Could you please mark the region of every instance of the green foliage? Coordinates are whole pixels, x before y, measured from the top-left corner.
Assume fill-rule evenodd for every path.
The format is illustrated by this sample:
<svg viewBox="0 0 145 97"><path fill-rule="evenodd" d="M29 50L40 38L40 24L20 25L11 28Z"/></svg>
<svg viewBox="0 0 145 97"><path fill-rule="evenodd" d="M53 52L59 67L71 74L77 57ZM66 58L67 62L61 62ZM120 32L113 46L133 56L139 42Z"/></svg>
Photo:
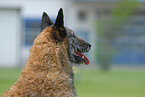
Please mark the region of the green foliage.
<svg viewBox="0 0 145 97"><path fill-rule="evenodd" d="M109 20L101 19L98 21L97 22L95 25L97 29L97 35L98 37L96 41L97 41L97 45L96 50L97 48L96 55L97 59L100 66L103 70L108 70L110 67L112 58L115 53L115 51L111 44L113 40L121 35L121 33L118 33L121 28L124 27L125 23L125 22L132 14L138 6L140 4L136 1L138 0L120 0L112 10L110 13L110 17L111 17Z"/></svg>
<svg viewBox="0 0 145 97"><path fill-rule="evenodd" d="M111 22L112 24L110 25L115 26L122 26L124 24L124 20L125 22L127 18L132 15L132 14L139 5L139 2L136 0L120 0L120 1L112 11L111 13L112 17L112 21Z"/></svg>

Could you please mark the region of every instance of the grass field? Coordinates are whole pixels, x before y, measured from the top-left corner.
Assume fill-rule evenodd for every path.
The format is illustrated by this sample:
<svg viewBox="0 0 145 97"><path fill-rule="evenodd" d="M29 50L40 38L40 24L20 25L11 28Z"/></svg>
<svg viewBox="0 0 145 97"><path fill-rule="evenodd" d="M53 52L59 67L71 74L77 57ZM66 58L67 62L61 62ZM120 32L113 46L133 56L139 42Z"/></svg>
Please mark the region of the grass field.
<svg viewBox="0 0 145 97"><path fill-rule="evenodd" d="M127 72L123 71L114 71L106 72L94 70L83 70L76 74L75 84L77 92L77 93L79 96L80 97L145 97L145 72L141 71L131 71ZM20 73L21 69L0 69L0 94L10 87L10 86L14 84L14 83L17 79Z"/></svg>

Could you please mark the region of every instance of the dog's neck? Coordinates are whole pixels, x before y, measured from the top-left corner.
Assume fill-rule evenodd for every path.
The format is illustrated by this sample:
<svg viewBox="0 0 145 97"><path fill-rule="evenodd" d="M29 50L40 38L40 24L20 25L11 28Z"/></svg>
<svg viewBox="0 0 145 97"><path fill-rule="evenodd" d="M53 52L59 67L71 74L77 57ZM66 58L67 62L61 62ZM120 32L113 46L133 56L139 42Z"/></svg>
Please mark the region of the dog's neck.
<svg viewBox="0 0 145 97"><path fill-rule="evenodd" d="M53 71L53 73L56 68L56 71L60 70L65 71L63 70L68 71L69 71L69 70L72 66L68 60L68 56L67 54L62 48L56 47L53 45L52 44L50 48L49 45L50 44L42 44L44 45L38 44L40 45L33 45L30 51L30 55L29 57L26 65L32 67L36 67L40 69L42 69L46 68L48 71L48 69ZM61 44L60 46L62 46Z"/></svg>
<svg viewBox="0 0 145 97"><path fill-rule="evenodd" d="M71 74L72 72L72 66L69 61L68 57L67 48L67 42L64 41L63 43L55 43L55 42L51 37L50 39L50 35L49 33L47 34L42 32L35 40L32 47L30 51L30 55L29 57L26 65L29 67L33 67L34 69L34 67L38 69L43 69L51 71L52 69L53 73L55 70L56 72L59 71L63 71L63 72Z"/></svg>
<svg viewBox="0 0 145 97"><path fill-rule="evenodd" d="M64 81L67 85L70 85L67 89L72 92L73 97L75 97L76 94L73 81L74 81L74 74L73 72L71 63L69 61L68 57L67 48L65 44L66 43L57 44L50 42L38 44L36 44L35 41L30 51L30 54L26 64L26 66L23 71L23 72L27 72L27 70L30 70L35 73L36 72L40 71L40 75L42 71L44 73L46 73L49 80L49 76L50 78L51 79L60 80L59 78ZM64 88L63 86L62 88Z"/></svg>

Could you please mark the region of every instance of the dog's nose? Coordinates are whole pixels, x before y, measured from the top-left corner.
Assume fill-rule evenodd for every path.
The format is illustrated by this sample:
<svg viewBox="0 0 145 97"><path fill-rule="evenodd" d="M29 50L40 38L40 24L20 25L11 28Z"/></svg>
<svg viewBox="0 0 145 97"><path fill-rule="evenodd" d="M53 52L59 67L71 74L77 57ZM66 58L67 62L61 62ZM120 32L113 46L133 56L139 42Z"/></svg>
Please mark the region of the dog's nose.
<svg viewBox="0 0 145 97"><path fill-rule="evenodd" d="M88 42L87 47L87 51L89 51L91 47L91 46Z"/></svg>
<svg viewBox="0 0 145 97"><path fill-rule="evenodd" d="M90 49L91 47L91 45L89 44Z"/></svg>

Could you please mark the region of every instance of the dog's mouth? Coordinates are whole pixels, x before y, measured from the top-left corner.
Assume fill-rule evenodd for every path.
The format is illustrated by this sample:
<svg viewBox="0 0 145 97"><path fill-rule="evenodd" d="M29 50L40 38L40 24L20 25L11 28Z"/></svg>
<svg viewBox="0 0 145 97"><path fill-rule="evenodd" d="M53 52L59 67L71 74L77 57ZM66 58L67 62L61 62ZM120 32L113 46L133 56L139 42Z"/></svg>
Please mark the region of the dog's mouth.
<svg viewBox="0 0 145 97"><path fill-rule="evenodd" d="M75 51L74 54L79 60L83 60L86 65L90 64L89 63L89 59L83 54L77 51Z"/></svg>

